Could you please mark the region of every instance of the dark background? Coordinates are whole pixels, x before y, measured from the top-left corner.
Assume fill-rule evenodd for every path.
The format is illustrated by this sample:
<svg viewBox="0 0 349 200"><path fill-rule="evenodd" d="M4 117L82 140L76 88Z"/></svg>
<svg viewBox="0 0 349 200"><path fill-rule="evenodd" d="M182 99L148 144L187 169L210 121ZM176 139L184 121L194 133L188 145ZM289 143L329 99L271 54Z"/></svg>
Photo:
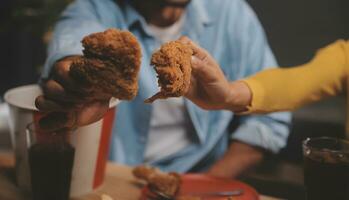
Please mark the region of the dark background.
<svg viewBox="0 0 349 200"><path fill-rule="evenodd" d="M53 25L59 14L71 0L0 0L0 97L8 89L17 86L36 82L39 76L40 70L44 62L46 54L46 44L50 36L49 33Z"/></svg>
<svg viewBox="0 0 349 200"><path fill-rule="evenodd" d="M247 0L255 10L264 26L272 48L281 66L285 67L298 65L309 61L316 51L318 49L341 38L348 39L349 35L349 0ZM47 33L59 13L70 0L0 0L0 97L9 88L20 85L36 82L45 58L46 42L49 37ZM258 168L243 179L264 193L289 199L304 199L303 177L302 172L301 142L305 137L325 135L340 137L344 137L345 107L345 94L339 97L329 99L303 108L294 112L292 131L286 148L277 156L271 156ZM0 135L0 146L9 148L8 137Z"/></svg>

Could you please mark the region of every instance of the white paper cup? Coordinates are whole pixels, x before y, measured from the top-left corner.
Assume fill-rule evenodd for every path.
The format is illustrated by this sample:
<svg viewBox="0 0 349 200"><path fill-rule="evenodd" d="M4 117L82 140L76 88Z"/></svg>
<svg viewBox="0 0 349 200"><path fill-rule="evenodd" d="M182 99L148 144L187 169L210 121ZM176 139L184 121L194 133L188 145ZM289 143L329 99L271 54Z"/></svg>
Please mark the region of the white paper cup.
<svg viewBox="0 0 349 200"><path fill-rule="evenodd" d="M109 147L109 143L113 126L113 122L115 117L116 108L113 108L120 102L113 98L110 102L110 109L102 119L90 125L78 128L74 133L72 138L75 149L75 155L72 176L70 195L72 197L83 195L92 191L102 185L105 174L105 169L108 157ZM10 116L9 121L12 145L15 153L16 167L16 177L18 186L25 191L30 191L30 178L28 158L28 152L26 144L25 132L26 126L30 123L39 119L42 115L36 108L34 103L36 97L43 93L37 84L18 87L8 90L5 94L4 98L9 106Z"/></svg>

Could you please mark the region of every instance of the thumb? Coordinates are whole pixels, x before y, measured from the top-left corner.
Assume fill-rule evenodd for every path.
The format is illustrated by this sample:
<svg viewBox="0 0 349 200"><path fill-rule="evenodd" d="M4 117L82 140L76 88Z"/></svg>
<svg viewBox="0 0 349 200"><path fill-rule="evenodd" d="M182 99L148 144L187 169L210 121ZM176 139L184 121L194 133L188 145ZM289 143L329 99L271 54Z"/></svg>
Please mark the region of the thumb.
<svg viewBox="0 0 349 200"><path fill-rule="evenodd" d="M178 41L184 44L186 44L190 46L193 51L194 55L195 56L199 59L202 60L211 60L212 58L208 52L203 48L201 47L197 44L188 38L189 37L182 36Z"/></svg>
<svg viewBox="0 0 349 200"><path fill-rule="evenodd" d="M195 77L200 81L210 81L214 79L215 75L215 73L209 65L208 63L200 59L195 56L192 56L192 60L191 60L193 75Z"/></svg>
<svg viewBox="0 0 349 200"><path fill-rule="evenodd" d="M197 91L197 82L194 76L191 76L191 78L189 86L184 96L189 99L191 100L196 94L197 93L196 89Z"/></svg>
<svg viewBox="0 0 349 200"><path fill-rule="evenodd" d="M193 69L194 73L203 73L205 72L205 68L207 68L207 63L200 59L196 56L192 56L191 59L192 71Z"/></svg>

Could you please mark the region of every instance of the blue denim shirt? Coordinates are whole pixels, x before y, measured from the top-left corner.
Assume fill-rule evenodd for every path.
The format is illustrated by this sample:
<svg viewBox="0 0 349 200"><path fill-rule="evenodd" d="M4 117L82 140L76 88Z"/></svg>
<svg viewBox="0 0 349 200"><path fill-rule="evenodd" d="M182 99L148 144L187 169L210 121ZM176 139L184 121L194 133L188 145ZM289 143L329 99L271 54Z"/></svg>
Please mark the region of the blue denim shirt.
<svg viewBox="0 0 349 200"><path fill-rule="evenodd" d="M139 93L133 101L121 103L117 109L117 115L114 125L110 153L110 159L116 162L131 165L136 165L143 162L144 155L152 110L152 106L142 102L158 91L156 74L149 64L151 53L161 45L147 30L144 18L126 3L118 4L111 0L75 0L63 13L56 25L53 37L49 47L47 62L42 77L47 77L53 63L59 59L69 55L78 55L82 54L81 40L84 36L94 32L99 32L111 27L129 30L137 37L141 44L143 57L139 80ZM210 52L217 61L229 80L236 80L255 73L270 66L276 66L276 61L269 47L263 30L257 18L252 10L244 0L192 0L187 9L185 22L182 33L188 36ZM225 111L204 111L186 99L185 104L194 128L192 132L193 143L176 154L154 162L152 164L167 171L171 170L181 172L193 170L197 171L204 170L223 155L228 145L229 140L234 139L272 151L277 152L285 145L289 131L290 113L276 113L268 115L252 116L245 116L241 118L240 124L234 132L228 132L228 126L234 116L233 112Z"/></svg>

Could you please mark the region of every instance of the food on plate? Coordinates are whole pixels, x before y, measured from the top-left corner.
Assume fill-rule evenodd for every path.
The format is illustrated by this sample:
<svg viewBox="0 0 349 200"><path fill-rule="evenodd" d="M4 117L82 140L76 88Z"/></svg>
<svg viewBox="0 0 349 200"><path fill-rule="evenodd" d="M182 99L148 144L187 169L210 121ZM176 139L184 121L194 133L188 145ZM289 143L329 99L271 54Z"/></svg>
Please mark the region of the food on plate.
<svg viewBox="0 0 349 200"><path fill-rule="evenodd" d="M116 29L108 29L105 31L91 34L83 38L82 43L84 48L83 52L84 56L75 58L70 68L70 76L78 83L87 88L93 99L104 99L114 97L123 100L131 100L136 96L138 89L138 77L141 61L141 48L135 36L131 33L127 31L123 31Z"/></svg>
<svg viewBox="0 0 349 200"><path fill-rule="evenodd" d="M161 173L162 172L158 169L154 167L142 165L135 167L132 172L135 177L143 180L148 181L152 175Z"/></svg>
<svg viewBox="0 0 349 200"><path fill-rule="evenodd" d="M151 103L157 99L164 99L170 97L177 97L182 96L186 93L188 89L190 84L191 72L191 57L193 53L192 49L186 44L184 44L178 41L173 41L163 44L160 49L153 54L151 60L151 65L153 65L156 72L158 76L158 83L161 88L160 91L153 96L145 100L146 103Z"/></svg>
<svg viewBox="0 0 349 200"><path fill-rule="evenodd" d="M132 172L135 177L140 179L146 181L151 192L157 192L162 194L172 199L177 200L201 200L201 198L199 197L187 195L180 195L178 196L177 194L180 188L181 182L181 178L179 174L174 172L171 172L167 173L160 171L158 168L142 165L134 168Z"/></svg>
<svg viewBox="0 0 349 200"><path fill-rule="evenodd" d="M149 187L151 190L159 192L169 197L174 198L178 191L179 191L181 180L180 175L174 172L168 173L161 172L159 169L147 166L143 166L134 167L133 172L134 176L147 182Z"/></svg>

